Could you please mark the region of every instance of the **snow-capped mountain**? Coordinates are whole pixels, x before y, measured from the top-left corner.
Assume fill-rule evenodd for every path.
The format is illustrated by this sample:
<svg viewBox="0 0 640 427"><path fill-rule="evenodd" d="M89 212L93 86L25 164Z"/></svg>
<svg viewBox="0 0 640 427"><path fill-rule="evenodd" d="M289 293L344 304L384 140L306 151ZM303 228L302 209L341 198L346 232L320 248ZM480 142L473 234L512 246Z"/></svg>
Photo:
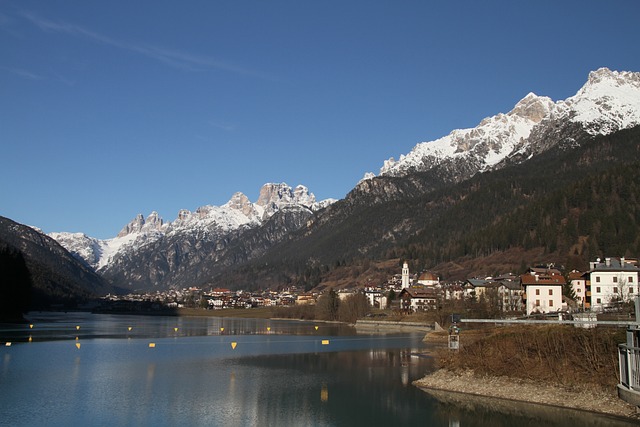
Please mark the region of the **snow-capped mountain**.
<svg viewBox="0 0 640 427"><path fill-rule="evenodd" d="M522 162L557 146L559 153L579 146L598 136L640 125L640 73L611 71L603 68L589 74L588 80L574 96L555 102L548 98L529 93L508 112L484 119L475 128L455 130L448 135L434 141L419 143L409 154L385 161L378 178L370 173L341 201L319 212L336 200L317 201L304 185L292 188L285 184L264 184L256 202L251 202L243 193L237 193L223 206L202 206L194 211L180 210L175 221L165 222L155 211L146 218L139 214L112 239L98 240L82 234L52 233L51 236L117 286L134 289L160 289L209 284L228 278L254 277L262 269L280 280L278 273L269 270L275 260L297 260L294 264L296 269L315 256L310 250L327 245L326 251L333 253L338 245L360 245L353 250L363 254L381 242L398 241L420 229L418 223L396 211L389 213L384 209L395 209L393 201L400 200L404 210L410 211L412 201L436 190L465 180L479 173ZM453 200L433 204L434 213L445 209ZM377 223L381 234L372 233L371 223ZM380 208L375 217L366 217L376 207ZM304 241L302 249L294 245L299 241ZM405 218L398 223L391 222L395 218Z"/></svg>
<svg viewBox="0 0 640 427"><path fill-rule="evenodd" d="M242 228L251 228L260 226L277 212L283 210L303 210L314 212L329 205L336 200L330 199L317 202L313 193L309 193L308 188L302 185L292 188L285 183L268 183L262 187L257 201L253 203L241 192L235 193L227 203L221 206L204 205L192 212L185 209L179 211L176 219L172 222L165 222L156 211L145 218L140 213L112 239L100 240L81 233L72 233L58 232L49 234L71 253L80 258L96 270L101 271L108 267L110 263L124 253L137 251L167 236L186 234L198 235L199 238L215 240Z"/></svg>
<svg viewBox="0 0 640 427"><path fill-rule="evenodd" d="M401 155L397 161L392 158L383 163L379 176L403 176L415 172L427 171L435 167L464 163L464 167L454 167L453 171L459 175L453 180L463 180L476 173L494 168L506 159L517 154L540 152L539 139L532 136L545 135L544 149L559 142L548 140L551 133L558 135L564 134L558 127L576 126L591 135L604 135L640 124L640 72L619 72L602 68L589 74L588 80L575 96L556 102L548 98L529 93L509 112L484 119L475 128L455 130L448 135L433 141L418 143L408 155ZM367 173L363 180L374 178L375 174Z"/></svg>

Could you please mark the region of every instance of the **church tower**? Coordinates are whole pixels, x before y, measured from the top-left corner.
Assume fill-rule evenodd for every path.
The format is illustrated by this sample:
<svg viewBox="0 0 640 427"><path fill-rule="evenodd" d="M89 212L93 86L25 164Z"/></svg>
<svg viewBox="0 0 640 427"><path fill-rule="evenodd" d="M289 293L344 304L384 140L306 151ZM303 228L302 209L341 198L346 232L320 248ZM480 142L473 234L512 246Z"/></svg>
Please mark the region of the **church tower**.
<svg viewBox="0 0 640 427"><path fill-rule="evenodd" d="M403 265L402 272L402 289L408 288L410 283L409 282L409 270L408 263L405 261Z"/></svg>

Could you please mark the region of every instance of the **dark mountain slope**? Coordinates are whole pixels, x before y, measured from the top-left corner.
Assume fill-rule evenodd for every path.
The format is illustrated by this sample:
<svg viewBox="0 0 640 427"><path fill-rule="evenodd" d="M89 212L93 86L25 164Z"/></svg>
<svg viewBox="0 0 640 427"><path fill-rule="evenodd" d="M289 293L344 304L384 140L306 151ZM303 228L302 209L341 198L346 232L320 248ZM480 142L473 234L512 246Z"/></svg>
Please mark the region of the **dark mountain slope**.
<svg viewBox="0 0 640 427"><path fill-rule="evenodd" d="M85 265L81 263L53 239L27 226L19 224L4 217L0 217L0 251L10 257L23 259L29 273L32 285L29 308L47 308L52 304L62 304L68 306L72 306L80 302L111 292L112 288L106 281ZM0 273L0 286L4 288L9 287L16 279L15 273L17 264L7 261Z"/></svg>
<svg viewBox="0 0 640 427"><path fill-rule="evenodd" d="M529 249L536 248L560 262L581 266L594 256L637 255L640 250L637 237L640 233L639 205L640 127L608 135L575 141L571 146L560 145L525 162L495 171L479 174L464 182L451 185L435 178L436 172L411 175L405 178L376 178L359 186L343 200L318 213L311 224L274 247L258 259L226 271L213 281L259 286L287 282L314 285L320 282L322 274L333 267L366 258L377 259L403 258L412 260L412 269L433 268L436 264L484 256L512 248ZM530 259L513 260L514 267L535 261Z"/></svg>
<svg viewBox="0 0 640 427"><path fill-rule="evenodd" d="M432 226L424 229L405 244L399 255L411 259L422 259L430 265L471 257L477 257L517 247L525 249L544 248L545 253L554 254L558 262L570 263L572 267L585 268L589 260L598 256L637 255L640 250L636 236L640 231L640 175L640 127L603 137L598 137L583 143L575 149L554 149L517 166L478 176L464 184L452 189L450 196L464 199L435 221Z"/></svg>

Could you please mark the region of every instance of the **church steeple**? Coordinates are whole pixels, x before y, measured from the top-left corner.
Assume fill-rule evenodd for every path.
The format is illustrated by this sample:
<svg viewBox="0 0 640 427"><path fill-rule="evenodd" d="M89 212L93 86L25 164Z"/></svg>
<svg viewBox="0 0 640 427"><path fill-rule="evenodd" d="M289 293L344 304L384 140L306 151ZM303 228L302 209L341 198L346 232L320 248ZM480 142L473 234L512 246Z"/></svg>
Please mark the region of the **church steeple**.
<svg viewBox="0 0 640 427"><path fill-rule="evenodd" d="M403 265L402 272L402 289L408 288L410 283L409 282L409 270L408 263L405 261Z"/></svg>

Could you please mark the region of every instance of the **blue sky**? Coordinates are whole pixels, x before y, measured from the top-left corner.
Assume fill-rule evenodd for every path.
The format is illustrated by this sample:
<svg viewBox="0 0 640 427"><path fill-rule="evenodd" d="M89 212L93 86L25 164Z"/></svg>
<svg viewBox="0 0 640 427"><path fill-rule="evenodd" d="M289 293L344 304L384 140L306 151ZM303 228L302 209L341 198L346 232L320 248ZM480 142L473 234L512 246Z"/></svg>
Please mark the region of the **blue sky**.
<svg viewBox="0 0 640 427"><path fill-rule="evenodd" d="M605 1L332 1L107 1L0 1L0 175L0 215L49 231L73 231L101 238L112 237L137 214L158 211L165 220L174 221L179 209L224 204L239 190L255 201L262 184L273 181L307 185L317 198L343 198L368 170L377 173L385 159L408 153L418 142L438 139L456 128L474 127L485 117L508 111L530 91L557 100L572 96L585 82L589 72L603 66L620 71L640 71L640 2L635 0Z"/></svg>

